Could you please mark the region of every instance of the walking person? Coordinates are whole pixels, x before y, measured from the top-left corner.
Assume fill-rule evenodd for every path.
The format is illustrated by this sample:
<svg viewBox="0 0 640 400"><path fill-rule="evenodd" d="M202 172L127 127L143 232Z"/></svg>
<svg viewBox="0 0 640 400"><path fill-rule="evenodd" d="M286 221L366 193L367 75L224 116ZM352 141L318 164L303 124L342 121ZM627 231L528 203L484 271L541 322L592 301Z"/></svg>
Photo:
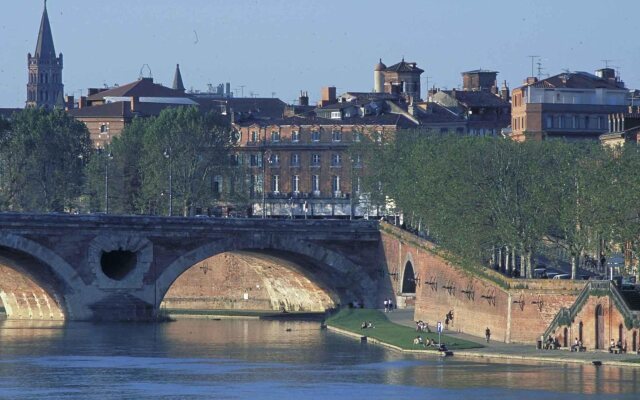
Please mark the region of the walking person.
<svg viewBox="0 0 640 400"><path fill-rule="evenodd" d="M486 342L489 343L491 334L491 332L488 326L485 331Z"/></svg>
<svg viewBox="0 0 640 400"><path fill-rule="evenodd" d="M388 304L388 300L386 297L383 303L384 305L384 311L385 313L388 312L388 308L389 308Z"/></svg>

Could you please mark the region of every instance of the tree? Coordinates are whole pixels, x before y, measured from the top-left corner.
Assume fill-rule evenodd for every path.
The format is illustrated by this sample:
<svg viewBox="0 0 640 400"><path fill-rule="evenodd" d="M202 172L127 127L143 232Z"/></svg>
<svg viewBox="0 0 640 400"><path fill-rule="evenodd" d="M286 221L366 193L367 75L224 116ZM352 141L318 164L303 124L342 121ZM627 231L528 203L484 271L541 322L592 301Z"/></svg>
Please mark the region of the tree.
<svg viewBox="0 0 640 400"><path fill-rule="evenodd" d="M141 184L142 192L141 199L145 202L154 202L166 210L169 204L169 196L173 197L171 202L181 209L181 215L189 215L190 210L196 205L211 204L214 180L215 175L229 176L231 151L233 138L231 129L220 122L213 113L202 114L194 107L167 108L156 118L151 121L144 133L143 142L143 152L141 156Z"/></svg>
<svg viewBox="0 0 640 400"><path fill-rule="evenodd" d="M43 109L27 109L14 113L10 127L2 131L0 139L0 157L2 161L1 173L3 208L18 211L70 211L78 208L77 200L84 181L83 163L89 160L91 144L88 131L83 123L74 120L61 110L47 111Z"/></svg>

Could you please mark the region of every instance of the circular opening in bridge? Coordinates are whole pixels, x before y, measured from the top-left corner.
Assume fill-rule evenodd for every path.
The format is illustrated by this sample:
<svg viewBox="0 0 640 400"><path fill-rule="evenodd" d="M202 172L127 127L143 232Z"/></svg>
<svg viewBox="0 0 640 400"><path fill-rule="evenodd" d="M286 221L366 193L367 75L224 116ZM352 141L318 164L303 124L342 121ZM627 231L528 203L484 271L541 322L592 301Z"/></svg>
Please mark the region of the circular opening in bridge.
<svg viewBox="0 0 640 400"><path fill-rule="evenodd" d="M123 250L116 250L102 253L101 258L101 267L104 274L108 277L114 280L122 280L135 268L137 261L137 257L136 253L128 250Z"/></svg>

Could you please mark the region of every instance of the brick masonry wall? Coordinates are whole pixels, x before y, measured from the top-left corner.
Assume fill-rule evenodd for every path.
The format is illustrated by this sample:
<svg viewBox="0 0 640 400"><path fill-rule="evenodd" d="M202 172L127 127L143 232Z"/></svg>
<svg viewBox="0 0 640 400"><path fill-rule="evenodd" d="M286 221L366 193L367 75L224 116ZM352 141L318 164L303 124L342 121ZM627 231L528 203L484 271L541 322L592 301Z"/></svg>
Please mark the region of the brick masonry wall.
<svg viewBox="0 0 640 400"><path fill-rule="evenodd" d="M386 265L396 296L402 293L402 284L406 266L409 262L413 266L418 282L416 289L415 312L414 319L426 321L433 325L438 321L445 322L445 315L451 310L454 317L448 329L483 337L488 326L491 331L493 340L505 342L534 343L546 329L561 307L570 307L585 282L575 281L509 279L491 270L483 269L482 275L455 265L434 253L432 244L415 236L389 225L385 224L382 231L382 248ZM494 280L503 281L502 285L497 284Z"/></svg>
<svg viewBox="0 0 640 400"><path fill-rule="evenodd" d="M172 309L209 310L235 309L240 310L280 310L285 309L289 311L324 311L335 306L334 297L309 279L292 263L262 255L258 256L248 253L236 252L238 253L224 253L198 263L182 274L173 284L165 296L161 307Z"/></svg>
<svg viewBox="0 0 640 400"><path fill-rule="evenodd" d="M2 278L0 282L0 306L5 307L5 312L7 317L14 319L53 320L61 320L65 318L57 299L44 290L30 278L5 265L0 265L0 275Z"/></svg>

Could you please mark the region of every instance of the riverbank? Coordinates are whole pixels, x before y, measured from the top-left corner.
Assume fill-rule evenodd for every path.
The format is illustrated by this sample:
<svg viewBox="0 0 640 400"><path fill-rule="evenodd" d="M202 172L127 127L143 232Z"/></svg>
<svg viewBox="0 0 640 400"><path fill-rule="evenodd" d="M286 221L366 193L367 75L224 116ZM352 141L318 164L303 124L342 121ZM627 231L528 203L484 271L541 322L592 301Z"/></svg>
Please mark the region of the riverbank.
<svg viewBox="0 0 640 400"><path fill-rule="evenodd" d="M370 309L343 309L326 320L328 328L343 334L349 333L359 337L366 336L368 341L385 345L405 351L423 351L436 352L438 348L413 344L414 340L419 334L425 341L431 339L438 344L438 333L418 332L413 328L393 323L381 311ZM458 350L478 348L484 347L480 344L459 338L455 338L447 335L442 335L440 339L451 350ZM362 329L361 324L366 321L371 323L373 327Z"/></svg>
<svg viewBox="0 0 640 400"><path fill-rule="evenodd" d="M250 319L273 320L292 320L315 321L320 321L324 319L327 314L319 312L282 312L263 310L197 310L175 309L163 309L163 314L173 319Z"/></svg>
<svg viewBox="0 0 640 400"><path fill-rule="evenodd" d="M481 338L475 337L448 329L443 336L445 343L464 341L475 344L475 347L465 348L454 348L456 357L463 357L484 358L488 360L512 360L542 362L585 364L592 365L596 363L608 366L633 367L640 368L640 355L632 354L616 355L603 351L571 352L567 350L539 350L533 345L503 343L494 341L487 343ZM335 323L334 318L339 317L339 313L327 320L328 328L338 333L358 339L363 336L367 336L369 342L404 352L433 354L433 351L421 349L417 346L407 345L406 329L410 331L413 338L417 335L413 318L413 310L396 310L388 314L377 310L353 310L349 318L353 323L345 324ZM392 336L401 332L405 332L403 337L390 338L372 334L378 327L369 331L360 329L360 324L356 324L358 316L357 312L361 312L360 317L367 315L381 317L384 321L377 323L385 327Z"/></svg>

